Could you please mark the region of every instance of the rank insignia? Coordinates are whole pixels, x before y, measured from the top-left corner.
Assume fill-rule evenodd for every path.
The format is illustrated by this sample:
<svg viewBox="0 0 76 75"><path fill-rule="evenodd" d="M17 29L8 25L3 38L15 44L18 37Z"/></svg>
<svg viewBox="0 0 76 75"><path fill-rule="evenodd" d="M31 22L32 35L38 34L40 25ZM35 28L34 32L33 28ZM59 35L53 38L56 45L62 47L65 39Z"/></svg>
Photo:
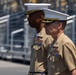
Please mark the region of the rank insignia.
<svg viewBox="0 0 76 75"><path fill-rule="evenodd" d="M50 54L56 56L60 55L59 54L58 47L54 46L51 51Z"/></svg>
<svg viewBox="0 0 76 75"><path fill-rule="evenodd" d="M39 36L35 39L35 43L40 46L42 46L43 41L42 37L39 37Z"/></svg>

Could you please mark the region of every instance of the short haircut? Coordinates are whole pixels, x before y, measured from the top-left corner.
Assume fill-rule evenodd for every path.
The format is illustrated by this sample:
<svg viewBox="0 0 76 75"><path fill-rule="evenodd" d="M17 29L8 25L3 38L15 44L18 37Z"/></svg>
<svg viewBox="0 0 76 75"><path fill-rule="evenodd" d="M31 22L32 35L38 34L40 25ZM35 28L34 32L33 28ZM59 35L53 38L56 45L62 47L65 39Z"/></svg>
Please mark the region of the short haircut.
<svg viewBox="0 0 76 75"><path fill-rule="evenodd" d="M62 23L62 30L64 30L66 26L67 21L65 20L60 20L59 23Z"/></svg>

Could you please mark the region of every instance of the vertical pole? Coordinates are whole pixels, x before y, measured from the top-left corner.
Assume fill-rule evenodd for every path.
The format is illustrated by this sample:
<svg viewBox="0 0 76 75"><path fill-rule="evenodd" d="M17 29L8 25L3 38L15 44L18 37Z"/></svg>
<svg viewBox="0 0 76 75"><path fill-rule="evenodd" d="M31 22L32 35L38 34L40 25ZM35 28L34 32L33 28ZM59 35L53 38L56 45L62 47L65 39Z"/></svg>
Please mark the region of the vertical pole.
<svg viewBox="0 0 76 75"><path fill-rule="evenodd" d="M54 0L54 9L56 9L56 0Z"/></svg>
<svg viewBox="0 0 76 75"><path fill-rule="evenodd" d="M61 0L59 0L59 11L61 11Z"/></svg>
<svg viewBox="0 0 76 75"><path fill-rule="evenodd" d="M7 39L6 42L8 46L9 43L9 19L8 17L7 26Z"/></svg>
<svg viewBox="0 0 76 75"><path fill-rule="evenodd" d="M11 54L13 58L13 34L11 32Z"/></svg>
<svg viewBox="0 0 76 75"><path fill-rule="evenodd" d="M75 42L75 15L73 18L73 29L72 27L73 32L72 36L74 44Z"/></svg>

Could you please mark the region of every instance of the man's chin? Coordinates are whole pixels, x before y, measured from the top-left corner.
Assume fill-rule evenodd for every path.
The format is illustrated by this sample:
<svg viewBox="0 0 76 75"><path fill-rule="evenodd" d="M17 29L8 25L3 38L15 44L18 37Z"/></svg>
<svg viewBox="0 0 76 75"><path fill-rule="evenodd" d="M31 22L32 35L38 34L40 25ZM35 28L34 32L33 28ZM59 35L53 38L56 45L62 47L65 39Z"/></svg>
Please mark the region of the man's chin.
<svg viewBox="0 0 76 75"><path fill-rule="evenodd" d="M29 25L30 27L34 28L36 27L30 24Z"/></svg>

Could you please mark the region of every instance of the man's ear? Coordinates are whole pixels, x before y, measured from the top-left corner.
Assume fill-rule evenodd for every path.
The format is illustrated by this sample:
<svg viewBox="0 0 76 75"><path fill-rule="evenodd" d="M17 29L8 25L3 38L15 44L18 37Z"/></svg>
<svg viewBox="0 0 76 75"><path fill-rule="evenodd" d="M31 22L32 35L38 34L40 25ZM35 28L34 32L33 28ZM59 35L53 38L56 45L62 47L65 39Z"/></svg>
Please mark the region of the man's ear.
<svg viewBox="0 0 76 75"><path fill-rule="evenodd" d="M62 27L62 23L59 23L59 24L58 28L61 29Z"/></svg>
<svg viewBox="0 0 76 75"><path fill-rule="evenodd" d="M45 16L41 15L41 19L44 19L44 17Z"/></svg>

